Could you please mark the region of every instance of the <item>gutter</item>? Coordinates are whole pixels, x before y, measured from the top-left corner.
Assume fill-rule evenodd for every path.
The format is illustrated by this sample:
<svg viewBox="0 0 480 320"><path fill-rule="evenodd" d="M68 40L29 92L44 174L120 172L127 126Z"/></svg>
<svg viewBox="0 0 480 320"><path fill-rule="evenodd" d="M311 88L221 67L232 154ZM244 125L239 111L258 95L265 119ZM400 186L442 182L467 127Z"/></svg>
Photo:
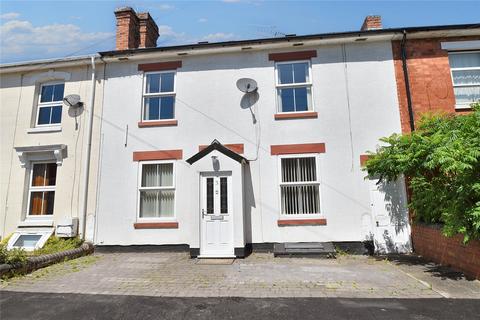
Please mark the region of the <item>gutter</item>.
<svg viewBox="0 0 480 320"><path fill-rule="evenodd" d="M407 59L406 47L407 35L407 31L403 29L403 35L401 43L401 48L402 64L405 83L407 100L407 105L409 117L410 129L411 131L415 131L414 115L411 96L411 92L408 72Z"/></svg>
<svg viewBox="0 0 480 320"><path fill-rule="evenodd" d="M93 121L94 109L95 93L96 85L95 81L96 75L95 56L92 56L91 59L92 74L91 83L91 92L90 97L89 110L85 109L88 114L87 129L87 141L84 160L83 166L84 170L83 169L81 180L81 184L83 187L81 207L81 214L82 218L81 229L82 239L85 240L87 213L88 191L88 187L90 166L90 162L92 139L92 133Z"/></svg>

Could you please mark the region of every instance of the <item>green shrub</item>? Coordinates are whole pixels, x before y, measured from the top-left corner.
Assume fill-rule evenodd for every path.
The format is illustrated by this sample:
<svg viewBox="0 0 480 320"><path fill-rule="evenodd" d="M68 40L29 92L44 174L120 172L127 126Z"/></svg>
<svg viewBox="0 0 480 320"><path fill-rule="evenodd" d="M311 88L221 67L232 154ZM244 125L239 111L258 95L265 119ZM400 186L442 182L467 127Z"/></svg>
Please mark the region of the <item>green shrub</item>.
<svg viewBox="0 0 480 320"><path fill-rule="evenodd" d="M480 239L480 102L472 105L473 112L465 115L427 115L421 119L417 132L401 135L395 134L380 140L385 144L374 153L370 153L371 157L366 163L366 168L369 178L378 178L385 181L395 181L399 175L404 175L409 183L412 193L409 206L413 211L416 220L428 223L443 223L443 233L447 236L462 234L466 243L471 239Z"/></svg>
<svg viewBox="0 0 480 320"><path fill-rule="evenodd" d="M16 248L9 250L7 250L7 246L8 242L12 235L8 235L10 236L6 237L0 241L0 264L14 264L18 263L22 265L26 263L27 259L27 254L24 250L20 248Z"/></svg>
<svg viewBox="0 0 480 320"><path fill-rule="evenodd" d="M34 251L33 255L39 255L50 254L64 251L74 249L80 247L83 241L77 237L75 238L60 238L55 236L51 236L42 248Z"/></svg>
<svg viewBox="0 0 480 320"><path fill-rule="evenodd" d="M5 263L10 264L19 264L24 265L27 261L27 255L24 249L20 248L14 248L12 249L7 251L7 255L6 258Z"/></svg>
<svg viewBox="0 0 480 320"><path fill-rule="evenodd" d="M7 257L8 252L5 244L1 243L0 244L0 264L2 264L6 263Z"/></svg>

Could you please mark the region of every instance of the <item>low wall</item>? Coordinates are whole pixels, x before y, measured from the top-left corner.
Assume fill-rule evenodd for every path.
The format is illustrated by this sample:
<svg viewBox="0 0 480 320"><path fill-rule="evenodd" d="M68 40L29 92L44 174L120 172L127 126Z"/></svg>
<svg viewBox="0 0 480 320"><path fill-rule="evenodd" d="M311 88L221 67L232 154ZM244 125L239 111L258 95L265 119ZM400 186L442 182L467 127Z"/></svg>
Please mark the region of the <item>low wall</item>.
<svg viewBox="0 0 480 320"><path fill-rule="evenodd" d="M10 276L15 273L25 274L50 265L56 263L67 260L83 256L94 252L94 248L93 244L86 242L77 248L56 253L38 256L31 257L27 258L27 262L24 264L17 264L13 265L5 264L0 264L0 277L6 276Z"/></svg>
<svg viewBox="0 0 480 320"><path fill-rule="evenodd" d="M412 238L415 252L427 259L443 265L449 266L463 272L468 276L480 279L480 241L470 241L467 245L463 245L461 234L451 238L443 236L439 226L432 226L420 224L414 224L412 227Z"/></svg>

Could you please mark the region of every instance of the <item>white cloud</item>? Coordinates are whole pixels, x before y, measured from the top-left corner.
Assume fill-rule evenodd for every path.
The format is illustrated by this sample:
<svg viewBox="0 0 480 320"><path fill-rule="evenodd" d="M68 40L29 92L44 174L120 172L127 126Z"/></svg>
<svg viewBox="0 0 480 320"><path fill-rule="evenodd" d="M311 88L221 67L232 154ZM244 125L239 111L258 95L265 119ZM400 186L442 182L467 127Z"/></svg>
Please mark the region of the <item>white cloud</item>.
<svg viewBox="0 0 480 320"><path fill-rule="evenodd" d="M185 33L181 32L183 33L175 32L170 26L166 25L162 25L158 26L160 37L180 38L181 38L185 36Z"/></svg>
<svg viewBox="0 0 480 320"><path fill-rule="evenodd" d="M77 25L69 24L55 24L40 26L33 26L30 21L15 20L11 20L0 25L0 33L2 36L0 41L2 54L2 60L7 60L23 58L30 59L40 59L50 57L53 53L59 55L66 55L86 48L100 41L107 40L113 36L113 34L104 32L83 32ZM91 47L88 52L95 52L97 48Z"/></svg>
<svg viewBox="0 0 480 320"><path fill-rule="evenodd" d="M199 18L197 21L200 23L204 23L208 21L208 19L206 18Z"/></svg>
<svg viewBox="0 0 480 320"><path fill-rule="evenodd" d="M9 20L18 18L21 15L18 13L14 12L10 12L8 13L2 14L0 15L0 19Z"/></svg>
<svg viewBox="0 0 480 320"><path fill-rule="evenodd" d="M219 33L215 33L209 34L203 37L202 40L205 41L213 42L218 41L222 41L231 40L235 38L235 35L232 33L227 33L217 32Z"/></svg>
<svg viewBox="0 0 480 320"><path fill-rule="evenodd" d="M159 10L168 11L166 10L171 10L175 8L173 5L165 4L161 4L157 6L156 6Z"/></svg>

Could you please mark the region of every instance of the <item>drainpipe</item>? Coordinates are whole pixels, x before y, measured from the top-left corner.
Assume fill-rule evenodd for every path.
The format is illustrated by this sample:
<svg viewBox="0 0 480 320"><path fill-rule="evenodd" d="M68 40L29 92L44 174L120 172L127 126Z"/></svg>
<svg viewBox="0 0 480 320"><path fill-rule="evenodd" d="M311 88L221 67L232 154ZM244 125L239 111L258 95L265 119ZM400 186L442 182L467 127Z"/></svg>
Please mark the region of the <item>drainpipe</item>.
<svg viewBox="0 0 480 320"><path fill-rule="evenodd" d="M408 112L409 114L409 119L410 127L411 131L415 131L414 116L412 103L409 79L407 63L406 42L407 38L407 34L406 30L403 30L403 37L401 43L401 51L403 71L405 81L407 101Z"/></svg>
<svg viewBox="0 0 480 320"><path fill-rule="evenodd" d="M82 239L85 240L87 213L88 187L89 178L90 162L91 147L92 135L92 128L94 111L95 89L96 88L95 77L96 68L95 67L95 56L91 56L91 61L92 74L91 83L91 92L90 97L89 110L85 109L88 114L88 118L86 130L87 130L87 141L84 159L81 185L83 186L82 198L81 207L82 222L81 226L82 230Z"/></svg>

